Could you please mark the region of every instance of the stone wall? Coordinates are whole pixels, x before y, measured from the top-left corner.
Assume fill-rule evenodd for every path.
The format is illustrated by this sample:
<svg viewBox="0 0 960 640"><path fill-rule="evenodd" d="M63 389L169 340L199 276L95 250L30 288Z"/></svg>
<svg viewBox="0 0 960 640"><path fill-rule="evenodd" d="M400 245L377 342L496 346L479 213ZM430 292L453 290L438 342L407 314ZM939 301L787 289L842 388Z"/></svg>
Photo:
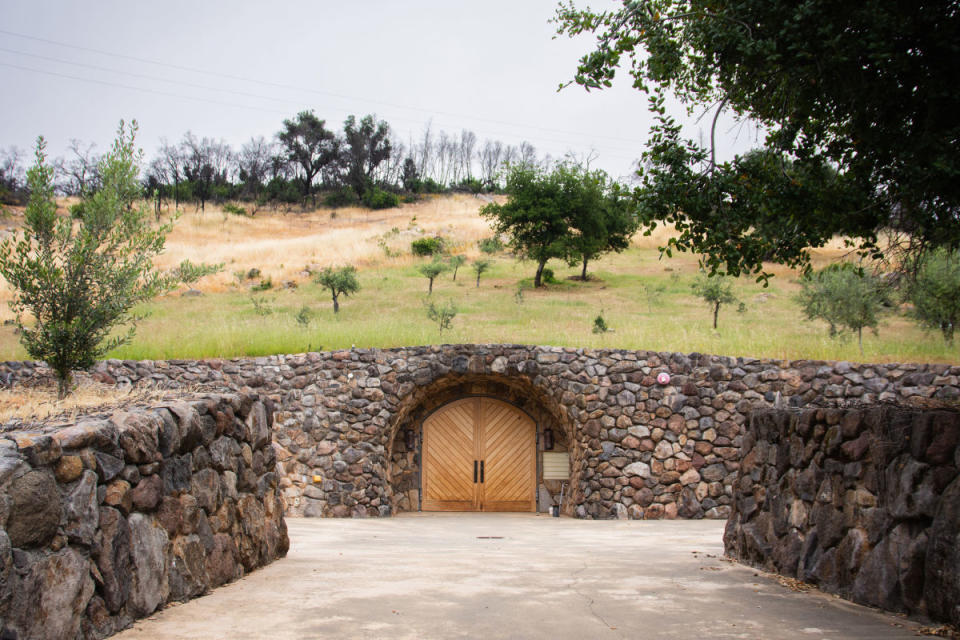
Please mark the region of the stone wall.
<svg viewBox="0 0 960 640"><path fill-rule="evenodd" d="M20 640L58 638L103 638L170 602L191 599L286 554L288 541L278 489L269 408L253 394L219 395L79 420L76 424L0 431L0 634Z"/></svg>
<svg viewBox="0 0 960 640"><path fill-rule="evenodd" d="M402 435L408 428L418 432L423 415L443 402L468 395L492 395L517 404L536 419L539 431L550 427L571 456L571 476L563 506L565 512L585 518L725 518L730 511L745 418L753 406L868 403L880 401L951 400L960 397L960 368L946 365L875 364L735 358L708 355L505 345L447 345L389 349L365 349L227 360L109 361L98 364L91 375L105 383L174 386L202 385L219 390L255 391L271 399L277 407L274 438L277 443L280 481L289 514L370 517L414 508L419 475L416 452L407 451ZM21 383L50 375L48 370L29 363L6 363L0 372ZM557 482L542 485L543 501L556 501ZM669 384L661 385L655 379L662 371L672 375Z"/></svg>
<svg viewBox="0 0 960 640"><path fill-rule="evenodd" d="M817 409L755 412L742 444L743 453L734 496L734 508L725 533L725 552L742 562L805 581L859 603L960 624L960 414L954 411L909 409L877 405L866 409Z"/></svg>

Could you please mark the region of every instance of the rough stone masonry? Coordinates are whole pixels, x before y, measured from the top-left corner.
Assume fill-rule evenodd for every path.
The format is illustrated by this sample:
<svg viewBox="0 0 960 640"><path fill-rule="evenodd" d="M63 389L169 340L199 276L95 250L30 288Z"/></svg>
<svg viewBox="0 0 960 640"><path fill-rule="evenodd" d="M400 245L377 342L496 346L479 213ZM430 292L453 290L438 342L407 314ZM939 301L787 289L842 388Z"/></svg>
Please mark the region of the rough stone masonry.
<svg viewBox="0 0 960 640"><path fill-rule="evenodd" d="M724 533L726 553L742 562L799 579L859 603L960 624L960 413L954 410L901 408L890 405L841 409L767 410L754 412L745 437L732 514Z"/></svg>
<svg viewBox="0 0 960 640"><path fill-rule="evenodd" d="M217 390L255 392L271 399L276 409L273 431L282 491L290 514L311 516L366 517L417 509L417 455L405 448L405 431L418 432L424 415L443 402L468 395L488 395L508 400L533 415L541 432L549 427L570 456L571 474L563 505L564 512L583 518L726 518L730 512L747 415L754 406L841 406L889 401L954 400L960 396L959 366L912 364L863 364L722 357L714 355L507 345L446 345L388 349L362 349L229 360L107 361L97 365L92 376L106 383L189 387L200 385ZM37 363L5 363L0 370L22 384L51 374ZM541 483L541 502L556 502L557 485ZM671 375L670 383L661 385L655 380L662 371Z"/></svg>
<svg viewBox="0 0 960 640"><path fill-rule="evenodd" d="M269 410L254 394L228 394L116 412L108 416L82 418L76 423L0 431L0 635L19 640L106 637L170 602L188 600L285 555L289 544L275 469Z"/></svg>

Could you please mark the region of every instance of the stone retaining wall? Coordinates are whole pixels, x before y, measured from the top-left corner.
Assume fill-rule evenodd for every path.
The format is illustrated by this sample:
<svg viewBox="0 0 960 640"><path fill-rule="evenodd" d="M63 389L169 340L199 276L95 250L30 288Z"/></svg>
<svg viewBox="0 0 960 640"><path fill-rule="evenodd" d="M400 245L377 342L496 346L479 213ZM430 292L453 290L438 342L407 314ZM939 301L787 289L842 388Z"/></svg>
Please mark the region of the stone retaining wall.
<svg viewBox="0 0 960 640"><path fill-rule="evenodd" d="M752 406L868 403L891 400L957 399L960 368L946 365L879 364L734 358L708 355L505 345L447 345L389 349L365 349L227 360L107 361L93 369L95 379L116 384L200 385L227 390L252 390L271 398L277 407L274 435L278 448L280 481L290 514L368 517L417 508L419 473L417 451L406 451L404 432L418 432L424 415L442 401L470 395L491 395L513 402L535 417L539 430L552 429L571 457L571 476L563 506L565 512L587 518L728 517L746 417ZM0 372L19 382L49 376L49 370L29 363L6 363ZM541 502L556 501L558 482L541 484ZM672 376L669 384L658 384L655 377L664 371Z"/></svg>
<svg viewBox="0 0 960 640"><path fill-rule="evenodd" d="M103 638L172 601L188 600L285 555L288 543L282 500L279 496L269 408L254 395L236 393L115 413L109 417L80 419L75 425L0 432L0 634L20 640L59 638Z"/></svg>
<svg viewBox="0 0 960 640"><path fill-rule="evenodd" d="M727 553L739 561L818 585L822 589L865 604L960 625L960 414L954 411L909 409L878 405L867 409L819 409L755 412L742 444L743 455L734 494L734 507L724 538Z"/></svg>

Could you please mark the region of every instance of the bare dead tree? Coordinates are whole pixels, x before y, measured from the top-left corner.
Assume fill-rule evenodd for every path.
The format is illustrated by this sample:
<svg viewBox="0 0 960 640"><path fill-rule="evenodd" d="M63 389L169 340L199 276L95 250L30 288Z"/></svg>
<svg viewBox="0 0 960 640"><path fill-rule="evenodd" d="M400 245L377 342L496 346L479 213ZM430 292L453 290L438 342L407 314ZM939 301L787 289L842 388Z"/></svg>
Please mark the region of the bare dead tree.
<svg viewBox="0 0 960 640"><path fill-rule="evenodd" d="M97 190L99 186L99 174L98 167L100 159L99 155L94 153L95 143L84 144L79 139L71 139L67 148L70 156L64 160L62 170L66 179L65 190L69 195L83 195L91 193Z"/></svg>
<svg viewBox="0 0 960 640"><path fill-rule="evenodd" d="M25 194L26 175L23 163L24 153L16 145L0 149L0 204L21 204Z"/></svg>
<svg viewBox="0 0 960 640"><path fill-rule="evenodd" d="M250 138L240 149L234 157L235 173L242 186L242 192L256 202L264 185L267 181L271 171L271 164L274 156L278 154L280 150L275 143L267 140L262 136Z"/></svg>
<svg viewBox="0 0 960 640"><path fill-rule="evenodd" d="M471 131L464 129L461 132L459 150L459 163L461 170L462 179L470 179L474 176L472 172L474 155L477 139L475 134Z"/></svg>
<svg viewBox="0 0 960 640"><path fill-rule="evenodd" d="M492 189L496 186L496 181L501 164L504 151L504 145L499 141L494 141L487 139L479 152L480 176L481 181L487 188Z"/></svg>
<svg viewBox="0 0 960 640"><path fill-rule="evenodd" d="M527 167L533 168L537 166L537 155L536 148L530 143L526 141L522 141L519 151L520 163Z"/></svg>
<svg viewBox="0 0 960 640"><path fill-rule="evenodd" d="M428 122L424 129L423 135L420 142L416 147L416 154L415 158L418 171L421 176L433 175L433 166L435 149L435 145L432 133L432 123Z"/></svg>
<svg viewBox="0 0 960 640"><path fill-rule="evenodd" d="M179 209L180 199L180 185L185 178L183 156L179 145L170 145L165 138L161 138L160 157L165 168L165 173L167 180L166 184L173 183L173 192L175 203L175 209Z"/></svg>

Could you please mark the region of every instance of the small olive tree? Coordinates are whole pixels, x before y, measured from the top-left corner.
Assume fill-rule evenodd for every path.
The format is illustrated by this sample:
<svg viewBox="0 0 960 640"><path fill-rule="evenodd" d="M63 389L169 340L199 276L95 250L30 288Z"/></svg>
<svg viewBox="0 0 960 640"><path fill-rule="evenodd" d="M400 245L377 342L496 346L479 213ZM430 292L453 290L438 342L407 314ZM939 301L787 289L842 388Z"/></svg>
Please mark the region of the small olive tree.
<svg viewBox="0 0 960 640"><path fill-rule="evenodd" d="M960 253L941 249L927 256L917 269L915 278L908 290L908 297L913 306L911 314L922 326L941 331L944 339L948 344L952 344L956 327L960 320Z"/></svg>
<svg viewBox="0 0 960 640"><path fill-rule="evenodd" d="M476 275L476 287L479 288L481 275L490 269L492 265L492 261L487 259L478 259L472 263L472 267Z"/></svg>
<svg viewBox="0 0 960 640"><path fill-rule="evenodd" d="M732 282L724 276L711 276L701 273L691 286L695 294L709 304L712 310L713 322L713 328L717 330L719 312L722 305L736 303L738 300L732 291Z"/></svg>
<svg viewBox="0 0 960 640"><path fill-rule="evenodd" d="M456 282L456 277L458 269L466 263L466 257L462 255L451 255L448 262L449 267L453 272L452 280Z"/></svg>
<svg viewBox="0 0 960 640"><path fill-rule="evenodd" d="M441 261L438 256L432 261L422 264L418 267L418 271L429 280L428 295L432 295L432 291L434 280L442 273L448 270L448 265Z"/></svg>
<svg viewBox="0 0 960 640"><path fill-rule="evenodd" d="M802 288L796 299L808 320L820 319L828 323L830 337L838 337L846 329L857 334L859 351L863 356L862 333L863 327L871 328L876 332L880 313L887 299L885 292L877 277L850 263L842 263L829 266L817 272L805 276L801 283Z"/></svg>
<svg viewBox="0 0 960 640"><path fill-rule="evenodd" d="M426 317L437 324L441 338L443 331L451 328L453 320L458 313L458 309L452 301L448 300L445 304L437 305L431 300L425 304Z"/></svg>
<svg viewBox="0 0 960 640"><path fill-rule="evenodd" d="M70 391L73 370L88 368L109 351L132 340L138 317L131 312L135 306L176 285L177 277L157 271L152 260L162 252L170 224L151 228L149 210L133 205L140 192L138 177L140 154L134 145L137 128L135 120L128 128L122 121L112 148L100 161L101 189L83 200L82 215L76 220L57 216L54 195L54 169L46 163L46 144L42 137L38 139L35 164L27 173L30 198L24 215L24 226L0 243L0 272L14 290L10 305L15 314L21 341L30 357L45 361L56 374L60 399ZM126 333L114 333L115 328L127 326Z"/></svg>
<svg viewBox="0 0 960 640"><path fill-rule="evenodd" d="M357 270L354 266L349 265L337 268L327 267L315 276L315 282L324 288L330 290L333 303L333 308L335 313L339 313L339 296L343 295L347 296L360 290L360 285L356 275Z"/></svg>

